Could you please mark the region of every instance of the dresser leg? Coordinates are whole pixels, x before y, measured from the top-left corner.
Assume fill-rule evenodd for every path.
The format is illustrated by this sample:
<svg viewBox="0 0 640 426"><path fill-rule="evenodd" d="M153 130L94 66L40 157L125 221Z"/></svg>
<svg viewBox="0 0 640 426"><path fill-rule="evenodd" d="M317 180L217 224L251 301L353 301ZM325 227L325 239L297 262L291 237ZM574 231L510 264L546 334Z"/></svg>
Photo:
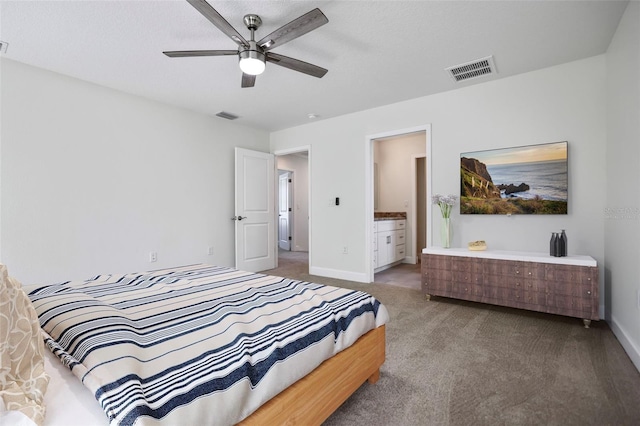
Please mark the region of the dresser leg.
<svg viewBox="0 0 640 426"><path fill-rule="evenodd" d="M430 301L431 296L429 295L431 294L425 294L425 299L428 301Z"/></svg>
<svg viewBox="0 0 640 426"><path fill-rule="evenodd" d="M591 320L587 319L583 319L584 327L588 329L591 323Z"/></svg>

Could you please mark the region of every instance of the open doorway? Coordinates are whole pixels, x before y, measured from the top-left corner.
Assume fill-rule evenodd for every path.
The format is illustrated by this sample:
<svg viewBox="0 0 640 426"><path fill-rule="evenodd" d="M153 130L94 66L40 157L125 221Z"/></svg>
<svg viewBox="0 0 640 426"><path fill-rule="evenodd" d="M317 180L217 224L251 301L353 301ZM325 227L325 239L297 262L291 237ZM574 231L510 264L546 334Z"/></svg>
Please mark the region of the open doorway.
<svg viewBox="0 0 640 426"><path fill-rule="evenodd" d="M410 269L413 265L412 273L419 277L419 261L422 248L430 246L431 212L431 204L427 202L430 194L430 157L430 124L425 126L368 136L366 142L366 153L370 166L367 183L367 215L366 220L369 225L367 235L369 281L377 281L376 272L384 272L386 268L404 265ZM386 221L388 217L404 220L404 237L405 243L404 256L397 255L402 250L401 243L402 226L396 225L391 232L390 238L381 238L377 233L377 222ZM396 244L396 256L391 263L380 264L378 254L380 241ZM398 234L396 239L392 238L394 233Z"/></svg>
<svg viewBox="0 0 640 426"><path fill-rule="evenodd" d="M287 251L291 251L292 247L293 221L294 216L293 207L294 202L293 197L293 172L289 170L284 170L278 169L278 244L279 250Z"/></svg>
<svg viewBox="0 0 640 426"><path fill-rule="evenodd" d="M278 207L277 217L278 227L278 267L289 266L304 270L305 274L309 272L310 258L310 189L309 180L310 150L308 146L285 151L275 152L276 166L278 173L278 199L276 200Z"/></svg>

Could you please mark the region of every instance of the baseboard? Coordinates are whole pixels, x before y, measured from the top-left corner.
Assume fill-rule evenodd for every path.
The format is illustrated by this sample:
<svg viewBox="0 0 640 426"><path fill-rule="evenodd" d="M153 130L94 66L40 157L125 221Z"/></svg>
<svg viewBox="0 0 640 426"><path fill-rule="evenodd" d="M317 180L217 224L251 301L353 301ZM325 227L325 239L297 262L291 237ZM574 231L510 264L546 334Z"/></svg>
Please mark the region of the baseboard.
<svg viewBox="0 0 640 426"><path fill-rule="evenodd" d="M415 264L417 263L416 256L408 256L403 259L402 263L409 264Z"/></svg>
<svg viewBox="0 0 640 426"><path fill-rule="evenodd" d="M610 326L614 334L623 347L626 352L637 369L640 373L640 348L630 339L629 339L628 335L624 330L612 315Z"/></svg>
<svg viewBox="0 0 640 426"><path fill-rule="evenodd" d="M310 266L310 275L316 275L331 278L335 278L340 279L365 283L369 283L368 282L366 274L326 268L322 268Z"/></svg>

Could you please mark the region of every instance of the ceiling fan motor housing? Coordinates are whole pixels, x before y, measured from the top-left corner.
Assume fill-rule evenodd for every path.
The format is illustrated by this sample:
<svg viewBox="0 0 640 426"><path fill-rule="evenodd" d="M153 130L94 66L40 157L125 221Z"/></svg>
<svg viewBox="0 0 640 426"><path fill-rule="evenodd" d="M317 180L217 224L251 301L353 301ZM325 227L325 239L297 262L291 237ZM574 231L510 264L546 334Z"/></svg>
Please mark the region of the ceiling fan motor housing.
<svg viewBox="0 0 640 426"><path fill-rule="evenodd" d="M258 59L264 62L265 60L265 55L263 50L255 41L251 40L252 41L248 41L249 46L239 46L238 53L239 51L239 56L240 60L248 58Z"/></svg>

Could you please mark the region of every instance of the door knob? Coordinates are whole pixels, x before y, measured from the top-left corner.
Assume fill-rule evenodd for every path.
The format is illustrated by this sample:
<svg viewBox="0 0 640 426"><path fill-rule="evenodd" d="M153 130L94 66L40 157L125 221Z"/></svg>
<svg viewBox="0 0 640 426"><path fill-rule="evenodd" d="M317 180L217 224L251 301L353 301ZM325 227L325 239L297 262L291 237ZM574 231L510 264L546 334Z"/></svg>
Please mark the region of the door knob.
<svg viewBox="0 0 640 426"><path fill-rule="evenodd" d="M240 221L247 218L248 217L237 216L235 216L230 219L232 220L236 220Z"/></svg>

